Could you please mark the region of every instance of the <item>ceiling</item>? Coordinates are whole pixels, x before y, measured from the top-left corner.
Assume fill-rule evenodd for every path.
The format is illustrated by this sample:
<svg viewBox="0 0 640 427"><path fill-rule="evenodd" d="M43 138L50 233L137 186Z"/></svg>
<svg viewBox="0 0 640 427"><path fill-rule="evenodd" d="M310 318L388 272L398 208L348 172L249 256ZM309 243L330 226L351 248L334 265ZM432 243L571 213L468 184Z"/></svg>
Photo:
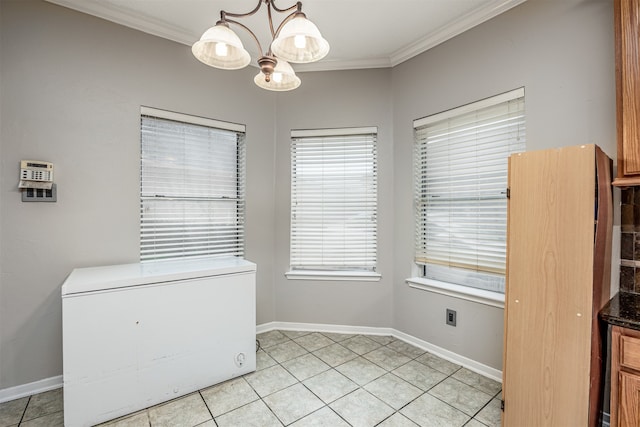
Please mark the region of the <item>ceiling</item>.
<svg viewBox="0 0 640 427"><path fill-rule="evenodd" d="M309 19L318 26L324 38L330 42L331 50L322 61L310 64L293 64L296 71L313 71L392 67L425 51L522 3L527 0L303 0L303 10ZM258 5L257 0L47 0L47 1L190 46L199 39L203 32L218 20L220 10L236 13L246 13ZM254 31L264 48L271 41L267 18L265 5L252 17L237 19ZM255 61L260 56L255 41L241 28L232 26ZM275 5L282 9L295 4L294 0L274 0ZM274 25L278 25L285 15L274 12Z"/></svg>

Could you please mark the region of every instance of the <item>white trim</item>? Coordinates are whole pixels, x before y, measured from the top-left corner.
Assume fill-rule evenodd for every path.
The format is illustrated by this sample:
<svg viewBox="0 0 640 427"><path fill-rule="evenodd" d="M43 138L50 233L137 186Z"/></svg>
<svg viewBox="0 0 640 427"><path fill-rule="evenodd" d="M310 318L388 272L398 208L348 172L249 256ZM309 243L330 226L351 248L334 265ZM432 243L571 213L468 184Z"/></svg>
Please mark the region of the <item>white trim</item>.
<svg viewBox="0 0 640 427"><path fill-rule="evenodd" d="M325 71L346 70L379 69L390 68L392 67L389 57L381 57L362 59L327 59L326 56L323 60L311 63L298 63L294 64L296 73Z"/></svg>
<svg viewBox="0 0 640 427"><path fill-rule="evenodd" d="M501 14L518 5L525 2L527 0L494 0L491 4L483 6L435 31L403 48L393 52L390 56L391 65L395 66L416 56L470 29Z"/></svg>
<svg viewBox="0 0 640 427"><path fill-rule="evenodd" d="M393 335L393 328L376 327L354 326L327 324L297 323L298 322L280 322L276 321L256 326L256 333L261 333L276 330L303 331L352 334L384 335Z"/></svg>
<svg viewBox="0 0 640 427"><path fill-rule="evenodd" d="M287 322L270 322L256 326L256 333L262 333L274 330L289 330L323 332L378 335L389 335L413 345L439 357L466 368L481 375L502 383L502 371L496 369L458 354L445 349L392 328L320 324L299 323Z"/></svg>
<svg viewBox="0 0 640 427"><path fill-rule="evenodd" d="M394 330L393 336L397 338L453 363L460 365L472 371L501 383L502 383L502 371L483 364L466 357L407 334L400 331Z"/></svg>
<svg viewBox="0 0 640 427"><path fill-rule="evenodd" d="M296 71L324 71L379 68L387 68L395 66L420 54L526 1L527 0L494 0L490 5L485 5L458 19L436 30L419 40L394 52L387 56L354 60L328 60L307 64L295 64ZM129 8L109 2L93 0L46 0L46 1L107 20L140 31L190 46L201 37L201 33L195 34L189 30L172 24L163 20L156 19ZM253 58L260 56L260 52L251 52ZM252 61L251 66L257 66Z"/></svg>
<svg viewBox="0 0 640 427"><path fill-rule="evenodd" d="M298 270L293 270L285 273L286 278L290 280L309 280L332 281L381 281L382 274L371 272L332 271Z"/></svg>
<svg viewBox="0 0 640 427"><path fill-rule="evenodd" d="M503 309L504 307L504 294L496 292L469 287L420 277L413 277L406 280L410 287L421 290L428 291L445 295Z"/></svg>
<svg viewBox="0 0 640 427"><path fill-rule="evenodd" d="M30 383L4 389L0 390L0 403L9 401L36 394L60 388L63 386L63 375L52 377Z"/></svg>
<svg viewBox="0 0 640 427"><path fill-rule="evenodd" d="M143 32L180 43L184 45L190 46L200 38L201 34L194 34L187 29L175 25L166 21L154 18L148 15L127 7L118 6L112 2L108 2L93 0L45 0L51 3L94 16Z"/></svg>
<svg viewBox="0 0 640 427"><path fill-rule="evenodd" d="M164 119L171 120L221 129L226 130L244 133L246 132L246 126L241 124L233 123L197 116L190 115L164 110L144 106L140 106L141 114L142 115L150 116Z"/></svg>
<svg viewBox="0 0 640 427"><path fill-rule="evenodd" d="M468 113L505 102L524 97L525 93L524 87L520 87L520 88L494 96L451 109L422 118L414 120L413 125L414 129L418 128L456 116L462 115Z"/></svg>
<svg viewBox="0 0 640 427"><path fill-rule="evenodd" d="M344 136L370 134L377 134L379 128L375 127L359 127L339 128L317 129L291 129L291 137L294 138L317 137Z"/></svg>

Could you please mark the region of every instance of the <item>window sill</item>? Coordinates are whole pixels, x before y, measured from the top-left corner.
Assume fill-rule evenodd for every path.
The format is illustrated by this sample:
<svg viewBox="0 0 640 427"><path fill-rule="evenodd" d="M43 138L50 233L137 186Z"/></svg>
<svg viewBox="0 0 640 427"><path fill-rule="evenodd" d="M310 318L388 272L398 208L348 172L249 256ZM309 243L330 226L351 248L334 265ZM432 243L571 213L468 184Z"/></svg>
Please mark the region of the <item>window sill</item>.
<svg viewBox="0 0 640 427"><path fill-rule="evenodd" d="M437 281L432 279L428 279L420 277L413 277L406 280L410 287L417 289L433 292L449 296L500 308L504 308L504 294L496 292L473 288L465 286Z"/></svg>
<svg viewBox="0 0 640 427"><path fill-rule="evenodd" d="M299 271L289 271L285 273L286 278L290 280L313 280L336 281L380 281L382 274L370 272L360 272L338 271L303 271L297 270Z"/></svg>

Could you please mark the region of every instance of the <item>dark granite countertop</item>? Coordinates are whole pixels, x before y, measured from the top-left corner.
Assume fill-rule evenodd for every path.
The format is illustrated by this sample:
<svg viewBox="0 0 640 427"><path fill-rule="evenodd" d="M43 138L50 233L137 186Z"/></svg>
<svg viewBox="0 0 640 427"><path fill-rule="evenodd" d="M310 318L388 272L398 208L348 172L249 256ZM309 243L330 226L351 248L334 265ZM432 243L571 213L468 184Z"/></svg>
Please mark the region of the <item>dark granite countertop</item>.
<svg viewBox="0 0 640 427"><path fill-rule="evenodd" d="M625 292L621 291L616 294L603 308L600 312L600 318L609 324L637 330L640 330L640 294Z"/></svg>

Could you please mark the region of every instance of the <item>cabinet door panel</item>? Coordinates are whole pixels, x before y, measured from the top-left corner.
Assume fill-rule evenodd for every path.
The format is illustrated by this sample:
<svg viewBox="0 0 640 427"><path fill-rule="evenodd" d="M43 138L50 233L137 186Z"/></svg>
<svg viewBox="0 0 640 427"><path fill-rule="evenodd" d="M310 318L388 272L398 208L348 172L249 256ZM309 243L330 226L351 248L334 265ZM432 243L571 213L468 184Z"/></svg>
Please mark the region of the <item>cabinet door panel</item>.
<svg viewBox="0 0 640 427"><path fill-rule="evenodd" d="M640 185L640 0L614 0L616 63L616 86L618 158L618 175L613 185L627 186L632 185Z"/></svg>
<svg viewBox="0 0 640 427"><path fill-rule="evenodd" d="M504 426L585 426L589 424L589 395L593 283L595 146L583 146L524 153L511 157L509 176L510 196L509 203L509 236L505 334L504 391L505 406Z"/></svg>
<svg viewBox="0 0 640 427"><path fill-rule="evenodd" d="M640 426L640 377L621 371L619 379L619 427L635 427Z"/></svg>
<svg viewBox="0 0 640 427"><path fill-rule="evenodd" d="M624 156L625 166L624 171L626 175L633 175L640 174L640 90L639 37L640 19L639 15L640 7L640 1L634 0L622 0L620 6L621 32L620 36L621 48L625 54L621 55L622 107Z"/></svg>
<svg viewBox="0 0 640 427"><path fill-rule="evenodd" d="M620 337L621 355L621 365L628 368L640 370L640 339L623 335Z"/></svg>

